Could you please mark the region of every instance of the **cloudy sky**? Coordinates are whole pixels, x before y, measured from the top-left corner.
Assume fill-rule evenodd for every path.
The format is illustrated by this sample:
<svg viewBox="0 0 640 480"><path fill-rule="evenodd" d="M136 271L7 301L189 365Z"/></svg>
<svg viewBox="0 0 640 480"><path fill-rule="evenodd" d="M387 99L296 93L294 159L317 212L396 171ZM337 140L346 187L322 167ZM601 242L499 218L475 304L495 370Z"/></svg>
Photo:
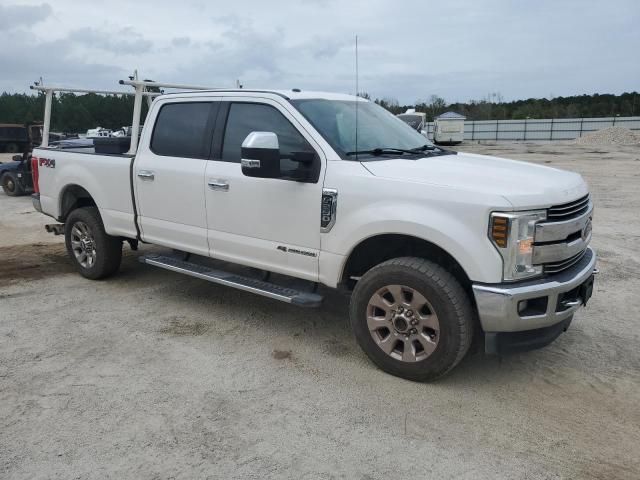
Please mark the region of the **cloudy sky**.
<svg viewBox="0 0 640 480"><path fill-rule="evenodd" d="M590 93L618 93L640 89L640 1L636 0L367 0L300 0L290 1L266 0L94 1L62 0L34 1L0 0L0 91L20 92L41 75L48 84L117 89L117 81L137 68L141 76L155 80L230 87L238 77L247 88L296 88L354 92L354 36L359 35L360 90L369 92L372 96L394 98L405 104L437 94L451 102L481 98L498 91L506 100Z"/></svg>

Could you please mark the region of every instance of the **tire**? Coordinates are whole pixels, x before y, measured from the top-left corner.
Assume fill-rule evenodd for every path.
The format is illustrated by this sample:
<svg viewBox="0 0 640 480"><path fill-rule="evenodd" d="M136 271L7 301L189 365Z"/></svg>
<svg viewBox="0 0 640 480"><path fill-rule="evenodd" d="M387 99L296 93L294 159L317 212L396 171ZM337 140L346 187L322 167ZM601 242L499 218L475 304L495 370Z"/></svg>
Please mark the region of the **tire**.
<svg viewBox="0 0 640 480"><path fill-rule="evenodd" d="M119 238L108 235L105 231L98 209L94 207L83 207L72 211L67 218L65 224L65 242L68 254L80 274L86 278L94 280L105 278L115 273L119 268L122 256L122 243Z"/></svg>
<svg viewBox="0 0 640 480"><path fill-rule="evenodd" d="M371 269L358 281L352 295L350 306L351 327L360 346L371 360L384 371L395 376L415 381L431 381L443 376L455 367L467 353L472 342L474 326L474 312L468 296L458 281L442 267L428 260L412 257L403 257L387 261Z"/></svg>
<svg viewBox="0 0 640 480"><path fill-rule="evenodd" d="M6 172L2 177L2 186L4 193L8 196L19 196L24 194L24 192L17 176L12 172Z"/></svg>

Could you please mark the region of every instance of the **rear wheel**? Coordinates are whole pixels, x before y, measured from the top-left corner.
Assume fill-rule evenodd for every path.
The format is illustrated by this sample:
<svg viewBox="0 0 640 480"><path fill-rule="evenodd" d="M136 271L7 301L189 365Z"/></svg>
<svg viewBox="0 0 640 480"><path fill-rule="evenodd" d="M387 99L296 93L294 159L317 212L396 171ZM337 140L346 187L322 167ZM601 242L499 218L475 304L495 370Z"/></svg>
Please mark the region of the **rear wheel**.
<svg viewBox="0 0 640 480"><path fill-rule="evenodd" d="M18 152L19 148L18 144L14 143L7 143L5 149L6 153L14 153Z"/></svg>
<svg viewBox="0 0 640 480"><path fill-rule="evenodd" d="M97 208L93 207L85 207L74 210L70 213L65 223L65 243L69 255L79 273L88 279L99 279L107 277L115 273L120 266L122 254L122 243L120 239L109 235L105 232L103 224Z"/></svg>
<svg viewBox="0 0 640 480"><path fill-rule="evenodd" d="M370 359L383 370L393 375L412 380L425 381L437 379L448 372L457 365L467 352L471 343L473 328L473 309L466 293L455 277L438 265L425 259L404 257L387 261L369 270L358 282L352 296L350 311L351 325L358 342Z"/></svg>
<svg viewBox="0 0 640 480"><path fill-rule="evenodd" d="M2 177L2 186L3 190L7 196L18 196L24 193L21 185L14 172L6 172Z"/></svg>

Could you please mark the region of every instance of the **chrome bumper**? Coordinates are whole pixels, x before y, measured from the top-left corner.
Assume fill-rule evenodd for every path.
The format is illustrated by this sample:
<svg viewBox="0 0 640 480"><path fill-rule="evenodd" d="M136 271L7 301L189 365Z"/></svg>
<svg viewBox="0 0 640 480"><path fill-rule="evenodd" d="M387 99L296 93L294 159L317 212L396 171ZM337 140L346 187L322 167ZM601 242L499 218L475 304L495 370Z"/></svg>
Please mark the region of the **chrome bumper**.
<svg viewBox="0 0 640 480"><path fill-rule="evenodd" d="M473 284L473 290L482 327L485 332L516 332L543 328L557 324L571 317L583 303L577 291L595 272L596 253L589 247L583 258L571 268L547 278L511 284ZM525 307L525 299L529 307Z"/></svg>

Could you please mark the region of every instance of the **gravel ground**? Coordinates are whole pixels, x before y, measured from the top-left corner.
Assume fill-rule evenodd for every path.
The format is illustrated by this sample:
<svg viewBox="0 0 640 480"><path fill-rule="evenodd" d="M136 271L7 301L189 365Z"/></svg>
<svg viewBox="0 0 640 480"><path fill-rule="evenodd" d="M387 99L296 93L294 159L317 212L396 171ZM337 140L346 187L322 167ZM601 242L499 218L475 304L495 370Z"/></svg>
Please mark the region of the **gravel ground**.
<svg viewBox="0 0 640 480"><path fill-rule="evenodd" d="M109 281L90 282L75 274L66 259L60 237L46 235L41 226L51 220L32 212L29 197L9 198L0 193L0 479L90 478L147 479L235 478L350 479L404 478L473 479L640 479L640 335L637 300L640 289L640 150L636 147L598 147L551 143L501 143L494 145L462 145L458 149L515 158L580 171L590 183L596 207L593 242L601 257L594 296L588 308L580 312L569 331L546 349L507 357L470 356L447 378L432 384L411 383L382 373L367 360L348 331L346 299L329 291L324 309L308 311L139 264L135 253L127 250L121 273Z"/></svg>
<svg viewBox="0 0 640 480"><path fill-rule="evenodd" d="M587 134L575 140L575 143L579 145L590 146L633 145L640 146L640 132L617 126L613 126Z"/></svg>

